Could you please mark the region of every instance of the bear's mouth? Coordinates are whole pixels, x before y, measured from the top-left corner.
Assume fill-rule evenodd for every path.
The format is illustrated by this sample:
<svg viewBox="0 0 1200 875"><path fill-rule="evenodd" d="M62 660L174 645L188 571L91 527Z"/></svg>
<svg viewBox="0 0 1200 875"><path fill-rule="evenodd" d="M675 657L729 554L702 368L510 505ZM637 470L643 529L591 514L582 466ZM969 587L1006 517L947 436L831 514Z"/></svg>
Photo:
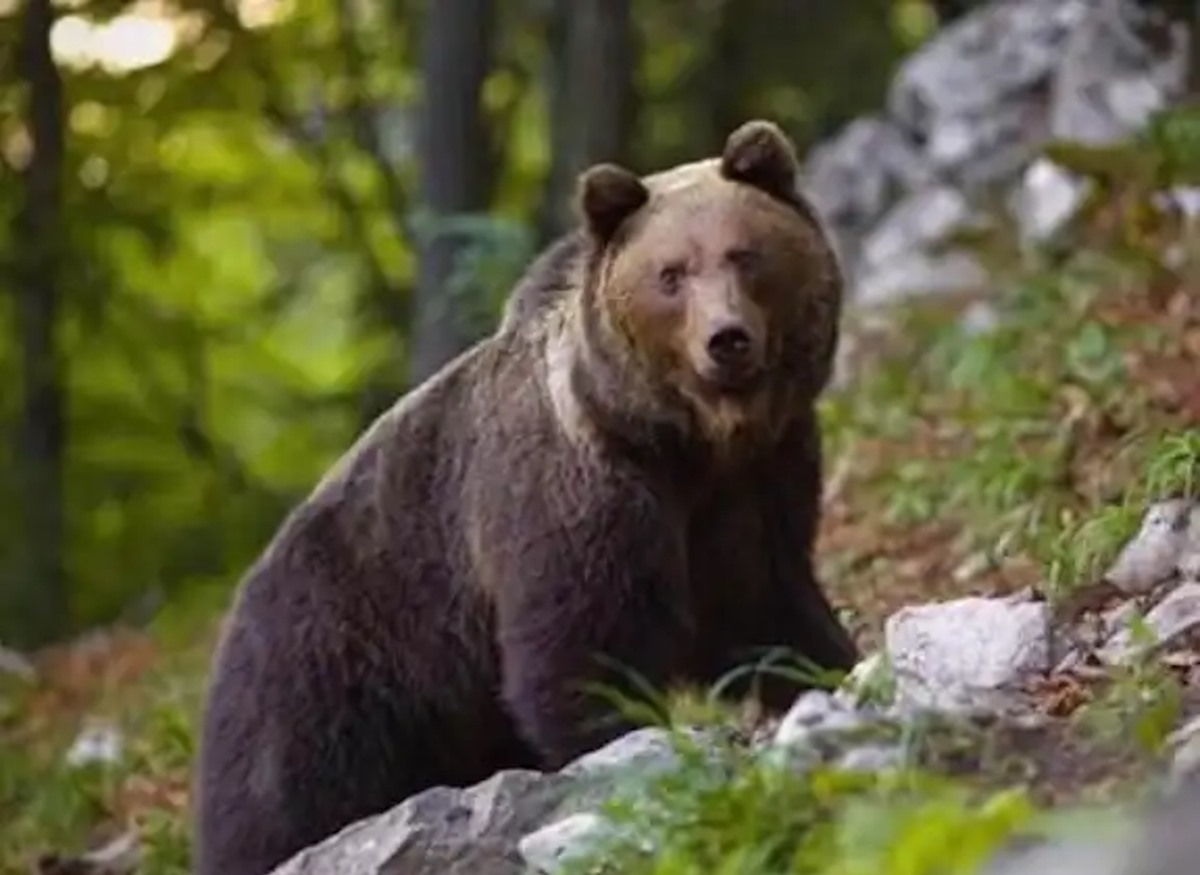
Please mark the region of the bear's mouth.
<svg viewBox="0 0 1200 875"><path fill-rule="evenodd" d="M707 394L729 398L747 398L757 393L764 385L764 373L762 369L756 368L739 369L708 367L699 376Z"/></svg>

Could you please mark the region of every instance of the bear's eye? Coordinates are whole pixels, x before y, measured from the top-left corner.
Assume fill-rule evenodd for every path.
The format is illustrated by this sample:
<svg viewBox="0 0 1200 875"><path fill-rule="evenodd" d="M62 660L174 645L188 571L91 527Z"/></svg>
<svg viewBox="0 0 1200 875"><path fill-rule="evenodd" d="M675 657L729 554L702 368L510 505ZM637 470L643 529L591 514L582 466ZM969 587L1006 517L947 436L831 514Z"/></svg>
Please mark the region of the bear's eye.
<svg viewBox="0 0 1200 875"><path fill-rule="evenodd" d="M680 284L684 275L684 267L680 264L675 263L664 266L659 272L659 276L662 292L668 296L673 296L678 292Z"/></svg>
<svg viewBox="0 0 1200 875"><path fill-rule="evenodd" d="M749 270L754 269L760 263L760 254L756 251L750 249L740 248L736 248L728 251L726 255L728 262L738 269Z"/></svg>

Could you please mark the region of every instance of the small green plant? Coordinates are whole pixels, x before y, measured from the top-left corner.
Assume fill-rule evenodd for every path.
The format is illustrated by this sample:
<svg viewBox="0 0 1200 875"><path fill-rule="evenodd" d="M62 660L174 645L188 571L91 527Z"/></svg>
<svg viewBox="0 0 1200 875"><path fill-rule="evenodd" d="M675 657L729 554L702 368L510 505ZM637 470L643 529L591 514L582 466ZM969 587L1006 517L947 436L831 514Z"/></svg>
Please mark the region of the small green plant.
<svg viewBox="0 0 1200 875"><path fill-rule="evenodd" d="M861 663L852 674L846 687L852 691L855 703L860 706L869 705L883 706L894 702L897 684L894 669L886 651L880 651Z"/></svg>
<svg viewBox="0 0 1200 875"><path fill-rule="evenodd" d="M147 875L188 875L191 871L190 835L187 821L173 813L160 810L149 810L138 824L143 872Z"/></svg>
<svg viewBox="0 0 1200 875"><path fill-rule="evenodd" d="M741 703L734 695L734 684L746 690L752 695L760 678L772 676L782 678L804 687L834 689L843 681L844 675L839 671L823 670L805 657L783 648L767 648L756 660L744 662L728 671L705 690L695 688L663 690L654 687L642 676L626 667L609 665L611 669L625 678L625 690L610 684L590 684L586 690L587 694L606 700L626 720L643 725L667 728L683 725L730 725L737 722L738 707Z"/></svg>
<svg viewBox="0 0 1200 875"><path fill-rule="evenodd" d="M90 849L97 830L135 830L142 855L141 875L187 875L190 831L185 815L187 787L194 758L195 726L209 650L205 638L183 645L128 688L114 690L92 702L87 712L114 722L123 742L119 760L71 766L64 755L79 729L79 719L62 720L53 733L37 733L16 746L0 738L0 875L29 871L30 861L43 852L70 857ZM35 690L19 702L22 709L33 707ZM12 715L17 732L23 712Z"/></svg>
<svg viewBox="0 0 1200 875"><path fill-rule="evenodd" d="M823 768L797 774L733 746L681 759L681 766L656 778L635 796L614 798L603 811L615 828L610 839L569 865L568 873L627 873L631 875L682 875L702 872L816 875L920 875L973 872L1006 839L1030 823L1036 811L1021 790L980 795L930 773L907 769L872 774Z"/></svg>
<svg viewBox="0 0 1200 875"><path fill-rule="evenodd" d="M1134 616L1129 625L1130 658L1114 667L1103 695L1083 707L1078 714L1080 725L1092 731L1105 743L1127 746L1131 740L1138 751L1153 756L1160 751L1168 736L1178 723L1182 707L1182 688L1177 678L1158 661L1155 647L1157 638L1142 617Z"/></svg>
<svg viewBox="0 0 1200 875"><path fill-rule="evenodd" d="M27 868L31 859L42 851L70 849L89 826L104 819L107 814L107 803L120 774L116 768L100 762L73 768L61 762L50 763L30 761L27 754L18 751L0 752L0 872Z"/></svg>
<svg viewBox="0 0 1200 875"><path fill-rule="evenodd" d="M1123 545L1136 530L1142 509L1127 499L1121 503L1107 506L1082 519L1078 518L1071 510L1063 510L1057 525L1048 528L1033 545L1035 552L1044 559L1047 575L1047 587L1051 597L1066 594L1076 582L1097 579L1106 564L1112 560Z"/></svg>
<svg viewBox="0 0 1200 875"><path fill-rule="evenodd" d="M1164 435L1149 454L1146 464L1147 495L1152 501L1170 497L1194 497L1200 494L1200 428L1194 428Z"/></svg>

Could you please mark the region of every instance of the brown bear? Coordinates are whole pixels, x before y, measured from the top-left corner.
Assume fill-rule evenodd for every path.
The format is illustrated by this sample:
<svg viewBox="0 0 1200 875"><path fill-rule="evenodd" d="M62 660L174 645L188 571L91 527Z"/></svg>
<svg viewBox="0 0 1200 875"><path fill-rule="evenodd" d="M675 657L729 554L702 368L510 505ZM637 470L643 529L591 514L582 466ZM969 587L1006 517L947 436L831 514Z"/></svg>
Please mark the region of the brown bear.
<svg viewBox="0 0 1200 875"><path fill-rule="evenodd" d="M794 146L774 125L758 120L732 133L721 156L644 178L612 165L593 166L580 179L581 228L540 258L514 290L502 325L384 413L286 521L242 582L216 654L203 723L195 789L196 871L202 875L261 875L307 845L432 785L465 786L512 767L554 769L631 727L592 684L627 690L632 675L659 689L710 684L767 648L789 648L825 669L848 670L858 655L814 577L812 555L821 487L821 456L814 402L829 378L843 285L831 247L795 186ZM771 710L784 709L804 685L793 677L764 680L756 695Z"/></svg>

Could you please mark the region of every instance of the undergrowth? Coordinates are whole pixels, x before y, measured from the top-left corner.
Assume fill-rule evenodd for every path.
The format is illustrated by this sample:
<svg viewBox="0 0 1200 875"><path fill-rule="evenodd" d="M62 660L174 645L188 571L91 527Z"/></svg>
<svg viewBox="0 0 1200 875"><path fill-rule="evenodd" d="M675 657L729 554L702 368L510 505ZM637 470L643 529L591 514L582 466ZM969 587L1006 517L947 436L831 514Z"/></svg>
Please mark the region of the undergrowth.
<svg viewBox="0 0 1200 875"><path fill-rule="evenodd" d="M125 829L135 829L139 838L143 875L184 875L190 871L188 824L186 817L188 783L194 752L195 726L207 662L207 646L166 637L178 649L163 656L131 682L98 690L84 701L74 701L52 685L0 688L0 700L9 702L9 711L0 725L0 875L25 875L41 854L76 854L117 836ZM116 726L120 740L115 760L70 765L65 757L78 733L102 722Z"/></svg>
<svg viewBox="0 0 1200 875"><path fill-rule="evenodd" d="M1170 355L1183 364L1198 351L1178 348L1194 338L1172 335L1171 317L1149 301L1147 290L1153 278L1147 269L1099 252L1085 251L1052 268L1040 264L1022 271L994 305L995 325L981 334L946 316L945 308L908 308L893 329L892 354L848 392L828 399L823 408L830 458L847 461L850 472L841 488L852 510L874 507L881 523L899 530L948 525L960 534L956 548L981 555L985 569L1015 558L1031 564L1038 583L1053 597L1096 578L1137 526L1148 503L1170 496L1196 495L1200 479L1200 411L1167 409L1152 393L1153 366ZM1176 292L1181 297L1200 295L1194 279ZM1179 375L1179 391L1187 391L1192 372Z"/></svg>
<svg viewBox="0 0 1200 875"><path fill-rule="evenodd" d="M1152 757L1160 753L1172 731L1177 727L1182 709L1183 690L1180 681L1152 655L1150 646L1157 640L1138 617L1132 625L1135 642L1146 645L1145 650L1127 663L1116 666L1111 672L1100 696L1084 705L1075 716L1076 723L1090 732L1107 747L1130 748Z"/></svg>
<svg viewBox="0 0 1200 875"><path fill-rule="evenodd" d="M566 863L565 875L612 873L656 875L796 873L800 875L872 875L884 873L943 875L972 872L1008 838L1034 825L1037 808L1020 789L980 794L954 781L914 768L870 774L822 768L798 775L779 763L733 745L703 747L683 738L677 743L678 767L645 783L638 791L610 802L600 811L609 824L608 832L589 852Z"/></svg>

